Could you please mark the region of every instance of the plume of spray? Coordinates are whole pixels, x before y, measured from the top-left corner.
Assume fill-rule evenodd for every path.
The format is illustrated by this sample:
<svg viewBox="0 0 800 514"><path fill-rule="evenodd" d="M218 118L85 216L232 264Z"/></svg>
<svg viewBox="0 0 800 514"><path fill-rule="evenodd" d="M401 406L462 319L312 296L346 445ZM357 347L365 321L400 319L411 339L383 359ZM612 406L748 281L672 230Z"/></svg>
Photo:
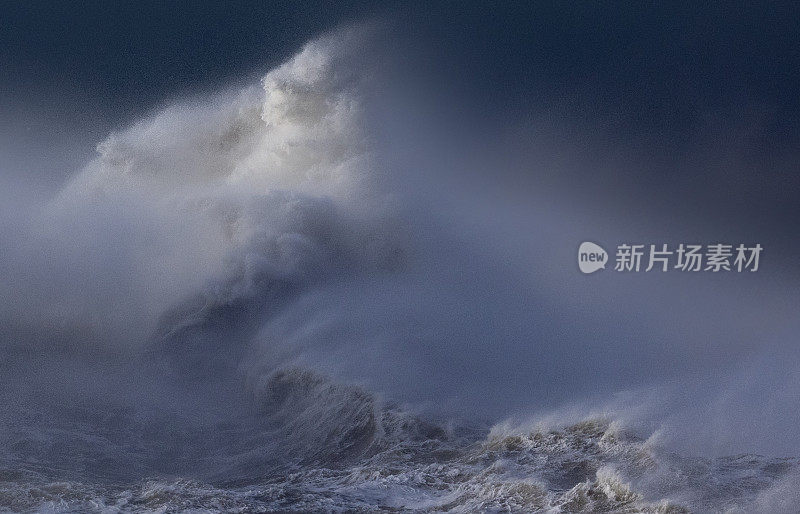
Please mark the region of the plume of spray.
<svg viewBox="0 0 800 514"><path fill-rule="evenodd" d="M522 214L501 208L476 181L385 152L375 123L376 59L365 48L365 30L351 28L313 41L256 85L172 105L110 136L97 147L98 154L52 201L2 228L10 243L3 255L0 316L7 323L0 344L7 354L6 395L25 410L47 404L73 423L95 423L111 406L143 417L165 447L181 448L212 433L221 422L234 419L252 444L240 447L212 438L195 455L240 456L239 467L285 452L324 459L365 452L381 438L441 433L399 411L378 393L434 411L492 420L520 407L554 407L570 399L590 397L588 411L643 412L596 396L644 383L657 356L650 350L631 358L638 342L626 331L577 313L598 304L564 305L580 278L560 260L557 245L572 253L582 228L569 221L572 211L541 196ZM192 466L146 453L130 469ZM141 426L132 423L124 435L109 438L138 448ZM668 358L675 363L703 334L678 344ZM536 276L518 265L531 256L544 271ZM658 326L648 337L664 343L669 332ZM119 458L117 445L94 450ZM632 288L622 283L612 294L623 298ZM412 132L396 119L385 125ZM74 450L64 450L64 461L75 461ZM165 434L185 431L184 438L170 439ZM645 413L661 423L663 414ZM60 447L77 447L73 439Z"/></svg>

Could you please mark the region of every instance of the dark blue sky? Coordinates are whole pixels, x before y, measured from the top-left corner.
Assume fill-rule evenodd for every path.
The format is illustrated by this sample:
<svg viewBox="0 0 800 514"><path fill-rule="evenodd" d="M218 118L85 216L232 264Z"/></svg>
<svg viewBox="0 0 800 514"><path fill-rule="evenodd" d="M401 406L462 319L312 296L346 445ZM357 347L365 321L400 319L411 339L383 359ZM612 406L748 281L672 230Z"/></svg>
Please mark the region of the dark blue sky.
<svg viewBox="0 0 800 514"><path fill-rule="evenodd" d="M554 2L507 2L497 6L479 2L376 3L315 1L303 2L156 2L152 1L76 2L1 2L0 62L4 91L20 99L71 91L112 110L136 110L139 105L257 71L280 61L313 35L347 21L383 16L396 21L395 30L423 48L438 50L444 59L436 64L445 71L462 73L478 89L490 88L510 104L525 96L554 90L594 92L595 110L610 108L625 111L633 121L646 125L685 122L701 106L719 106L742 101L758 101L783 110L787 122L798 114L800 76L798 34L800 10L797 6L677 3L636 6Z"/></svg>
<svg viewBox="0 0 800 514"><path fill-rule="evenodd" d="M274 64L287 57L308 39L347 18L369 14L370 10L349 5L326 2L159 2L146 0L142 2L125 1L55 2L2 2L3 24L1 31L3 83L17 98L71 92L113 111L133 112L161 98L208 86Z"/></svg>
<svg viewBox="0 0 800 514"><path fill-rule="evenodd" d="M642 155L647 163L632 180L644 189L656 190L677 180L679 189L693 189L700 154L733 154L747 178L740 189L722 199L708 198L728 211L745 208L775 224L800 214L796 203L800 180L796 172L800 139L800 5L684 2L615 4L548 2L504 2L500 5L477 2L158 2L152 1L0 2L0 150L8 168L21 168L33 182L59 182L92 155L94 144L109 132L174 99L257 77L285 58L313 36L347 22L380 19L414 80L409 83L442 100L438 108L468 126L471 121L491 131L545 116L559 116L567 132L558 135L575 154L597 158L586 144L586 133L613 149ZM606 177L625 186L631 176ZM709 166L730 166L722 160Z"/></svg>

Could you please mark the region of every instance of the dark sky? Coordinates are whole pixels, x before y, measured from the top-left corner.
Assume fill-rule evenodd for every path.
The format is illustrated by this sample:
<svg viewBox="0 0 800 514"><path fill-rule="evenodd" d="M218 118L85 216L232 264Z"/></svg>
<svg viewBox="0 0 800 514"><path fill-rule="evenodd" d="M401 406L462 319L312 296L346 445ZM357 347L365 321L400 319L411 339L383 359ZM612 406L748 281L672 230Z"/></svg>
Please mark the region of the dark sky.
<svg viewBox="0 0 800 514"><path fill-rule="evenodd" d="M605 146L610 154L626 153L645 163L633 174L620 173L602 180L656 192L672 187L690 206L709 199L726 212L749 210L764 226L800 216L796 200L800 179L796 172L800 142L800 15L799 5L673 2L636 5L550 2L295 2L127 2L1 2L0 7L0 164L7 176L25 174L30 187L52 190L92 155L95 144L114 130L177 98L255 79L317 34L351 21L382 20L410 77L408 84L442 100L436 107L463 126L480 125L485 132L503 134L510 127L548 116L558 119L561 129L545 135L562 141L572 154L597 163ZM712 192L722 179L725 191Z"/></svg>
<svg viewBox="0 0 800 514"><path fill-rule="evenodd" d="M2 53L3 83L17 98L27 98L32 94L51 95L59 92L77 95L112 111L130 112L165 97L208 86L280 61L288 56L306 40L350 17L368 15L371 10L346 3L318 2L159 2L153 1L35 2L3 2Z"/></svg>
<svg viewBox="0 0 800 514"><path fill-rule="evenodd" d="M727 105L734 102L757 101L783 111L784 124L776 123L775 131L784 130L799 114L800 50L797 39L800 14L799 6L677 3L632 6L553 2L504 2L499 5L483 2L381 3L316 1L302 2L156 2L152 1L76 2L2 2L0 41L3 90L19 100L58 94L78 95L109 110L133 111L154 101L254 72L283 59L307 39L342 22L385 15L397 21L396 31L447 56L445 71L467 73L474 88L485 91L489 86L509 103L544 90L594 91L595 109L623 110L633 122L665 128L687 122L700 107Z"/></svg>

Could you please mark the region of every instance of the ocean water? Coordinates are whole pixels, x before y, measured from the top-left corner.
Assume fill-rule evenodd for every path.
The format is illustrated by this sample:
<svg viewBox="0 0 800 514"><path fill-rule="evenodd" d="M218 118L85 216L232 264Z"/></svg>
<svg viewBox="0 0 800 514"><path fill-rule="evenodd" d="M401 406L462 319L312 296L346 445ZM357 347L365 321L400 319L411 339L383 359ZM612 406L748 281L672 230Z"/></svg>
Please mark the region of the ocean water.
<svg viewBox="0 0 800 514"><path fill-rule="evenodd" d="M797 460L748 455L712 458L689 458L666 452L652 442L625 431L612 420L597 418L558 428L496 426L491 429L431 423L380 401L362 389L334 384L309 372L294 369L271 376L264 392L270 414L206 425L175 433L174 428L187 426L186 421L170 420L159 427L135 419L135 414L103 410L83 413L80 420L19 418L12 432L6 435L0 506L10 512L497 512L622 512L626 513L741 512L791 512L796 508Z"/></svg>
<svg viewBox="0 0 800 514"><path fill-rule="evenodd" d="M482 377L470 375L464 362L488 358L499 369L516 358L465 344L462 329L421 322L436 303L455 326L482 311L489 329L502 333L492 316L510 312L464 286L437 295L459 272L459 248L441 252L441 237L402 195L415 186L397 188L397 171L383 159L369 126L366 100L375 63L354 65L363 41L357 33L345 31L309 43L295 56L266 74L261 83L171 105L106 138L98 147L98 155L56 195L15 226L2 265L15 299L3 307L3 319L13 320L5 332L0 423L0 510L12 512L597 512L800 512L798 459L754 455L704 456L682 453L663 443L659 430L643 431L626 415L599 407L568 421L513 421L480 412L485 404L502 404L502 394L487 391L473 411L435 403L440 388L479 387ZM467 290L466 307L446 303ZM452 342L439 348L430 341L442 339ZM703 427L683 426L686 434Z"/></svg>

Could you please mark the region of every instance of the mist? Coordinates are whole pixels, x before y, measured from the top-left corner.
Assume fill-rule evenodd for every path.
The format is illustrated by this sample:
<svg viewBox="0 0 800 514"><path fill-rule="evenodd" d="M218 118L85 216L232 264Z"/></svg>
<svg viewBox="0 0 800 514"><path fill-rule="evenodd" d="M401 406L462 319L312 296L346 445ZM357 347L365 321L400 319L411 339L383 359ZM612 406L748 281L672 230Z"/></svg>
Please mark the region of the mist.
<svg viewBox="0 0 800 514"><path fill-rule="evenodd" d="M793 155L789 146L768 147L753 120L772 127L770 109L756 105L720 110L675 154L672 144L575 108L575 98L547 90L512 113L491 101L483 105L448 67L419 67L443 56L400 37L390 22L348 25L313 40L251 85L230 85L173 102L111 132L96 145L96 155L73 171L50 171L46 180L23 173L25 157L4 159L0 306L5 438L9 460L31 454L75 476L97 458L96 476L135 480L153 473L192 474L200 462L215 464L200 478L226 483L300 459L334 460L361 450L365 412L402 412L443 425L464 423L492 433L564 425L595 416L609 418L662 448L704 456L756 453L772 456L796 455L798 334L796 248L788 219L796 212L797 180L789 176ZM596 241L612 253L617 244L758 243L765 247L759 273L578 273L575 258L581 241ZM75 167L75 156L60 161L42 149L47 168ZM142 439L159 441L166 451L137 450ZM59 420L85 429L62 435ZM115 434L108 417L124 420L125 430ZM351 419L358 436L340 434ZM236 419L229 439L219 431ZM38 151L34 140L22 155ZM414 434L430 430L419 421Z"/></svg>

